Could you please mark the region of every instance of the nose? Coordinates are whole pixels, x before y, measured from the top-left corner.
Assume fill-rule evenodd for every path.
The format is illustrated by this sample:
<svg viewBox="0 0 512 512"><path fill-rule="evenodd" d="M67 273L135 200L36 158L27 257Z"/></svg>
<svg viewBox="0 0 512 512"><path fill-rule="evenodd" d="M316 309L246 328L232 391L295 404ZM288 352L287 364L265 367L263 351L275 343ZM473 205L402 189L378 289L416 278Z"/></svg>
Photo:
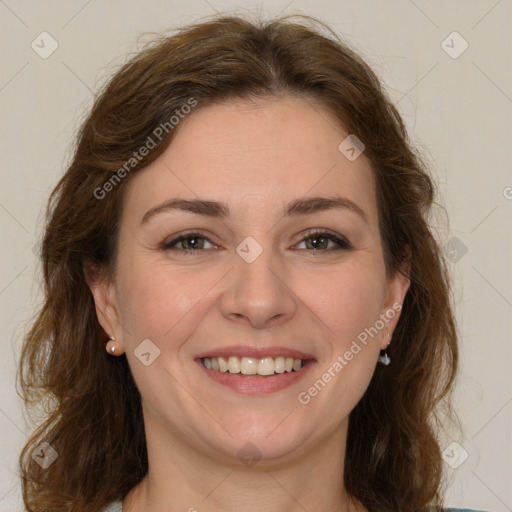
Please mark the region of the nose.
<svg viewBox="0 0 512 512"><path fill-rule="evenodd" d="M221 299L221 309L224 316L232 321L247 323L256 328L260 329L285 322L294 316L296 309L297 301L291 285L287 282L284 264L273 255L271 249L265 249L257 259L249 263L236 253L234 255L234 268L227 275L228 282Z"/></svg>

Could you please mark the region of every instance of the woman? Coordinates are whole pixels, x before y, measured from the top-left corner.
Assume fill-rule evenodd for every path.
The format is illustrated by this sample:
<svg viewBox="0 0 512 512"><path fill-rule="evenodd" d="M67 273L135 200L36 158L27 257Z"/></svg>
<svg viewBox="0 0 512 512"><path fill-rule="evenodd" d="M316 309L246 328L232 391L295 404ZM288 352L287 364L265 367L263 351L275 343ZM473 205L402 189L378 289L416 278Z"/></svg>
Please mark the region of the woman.
<svg viewBox="0 0 512 512"><path fill-rule="evenodd" d="M219 17L154 42L128 62L105 87L79 133L73 161L51 196L42 251L46 297L41 311L25 341L19 374L27 403L46 399L48 419L36 430L20 456L25 506L31 511L56 510L89 511L109 510L140 511L274 510L407 511L441 510L443 501L443 463L435 429L442 408L450 414L449 396L458 364L456 328L449 298L449 280L440 250L426 220L435 195L435 186L409 142L401 119L368 66L343 43L307 25L281 19L259 25L234 17Z"/></svg>

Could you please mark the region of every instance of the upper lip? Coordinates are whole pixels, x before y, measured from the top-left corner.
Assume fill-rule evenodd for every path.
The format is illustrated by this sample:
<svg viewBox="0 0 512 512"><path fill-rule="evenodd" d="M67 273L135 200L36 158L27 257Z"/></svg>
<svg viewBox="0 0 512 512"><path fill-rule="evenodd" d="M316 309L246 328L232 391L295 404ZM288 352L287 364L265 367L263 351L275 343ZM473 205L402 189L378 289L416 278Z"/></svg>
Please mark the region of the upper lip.
<svg viewBox="0 0 512 512"><path fill-rule="evenodd" d="M258 359L266 357L290 357L296 359L301 359L305 360L314 359L312 355L291 348L274 346L268 347L257 347L246 345L233 345L235 346L221 347L209 350L196 355L197 359L217 357L228 357L232 356L243 357L250 357Z"/></svg>

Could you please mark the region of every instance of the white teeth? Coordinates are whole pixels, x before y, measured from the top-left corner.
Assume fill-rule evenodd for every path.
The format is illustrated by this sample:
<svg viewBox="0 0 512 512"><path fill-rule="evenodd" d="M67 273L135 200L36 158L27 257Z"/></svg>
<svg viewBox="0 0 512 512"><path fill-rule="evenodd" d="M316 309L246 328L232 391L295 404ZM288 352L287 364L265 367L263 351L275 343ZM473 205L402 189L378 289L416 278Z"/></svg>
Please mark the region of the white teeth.
<svg viewBox="0 0 512 512"><path fill-rule="evenodd" d="M253 375L258 373L258 360L254 358L244 357L241 360L241 373L247 375Z"/></svg>
<svg viewBox="0 0 512 512"><path fill-rule="evenodd" d="M280 356L275 358L271 357L266 357L259 359L251 357L244 357L240 358L236 356L230 356L229 358L221 357L203 358L202 361L206 368L216 371L227 372L235 374L240 373L247 375L258 375L267 376L275 374L280 374L285 372L300 371L303 367L303 360Z"/></svg>
<svg viewBox="0 0 512 512"><path fill-rule="evenodd" d="M229 372L232 373L240 373L241 369L240 361L238 357L229 357L229 358L227 366Z"/></svg>
<svg viewBox="0 0 512 512"><path fill-rule="evenodd" d="M277 357L274 362L275 364L275 372L278 373L284 373L285 371L285 358L283 357Z"/></svg>
<svg viewBox="0 0 512 512"><path fill-rule="evenodd" d="M227 372L228 370L228 364L224 358L220 357L218 358L219 370L222 372Z"/></svg>
<svg viewBox="0 0 512 512"><path fill-rule="evenodd" d="M274 370L275 366L273 358L269 357L268 357L261 359L258 364L258 375L270 375L274 374ZM299 363L301 362L299 359Z"/></svg>

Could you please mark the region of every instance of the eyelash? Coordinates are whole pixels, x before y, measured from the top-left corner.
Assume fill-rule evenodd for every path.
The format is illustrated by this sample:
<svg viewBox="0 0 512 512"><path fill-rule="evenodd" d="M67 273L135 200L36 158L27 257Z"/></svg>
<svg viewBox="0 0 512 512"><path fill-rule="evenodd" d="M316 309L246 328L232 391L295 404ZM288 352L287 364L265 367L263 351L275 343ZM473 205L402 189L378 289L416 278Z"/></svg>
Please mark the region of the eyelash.
<svg viewBox="0 0 512 512"><path fill-rule="evenodd" d="M327 231L318 229L313 229L306 233L298 243L301 243L312 238L324 238L336 243L340 247L328 249L299 249L301 250L305 250L309 252L329 252L343 250L348 250L352 249L352 246L346 238L335 235ZM206 240L214 245L209 239L199 232L189 232L180 235L172 240L161 243L161 249L165 251L170 250L179 250L188 253L196 253L203 250L210 250L208 249L175 249L173 246L185 240L196 238L200 238Z"/></svg>

